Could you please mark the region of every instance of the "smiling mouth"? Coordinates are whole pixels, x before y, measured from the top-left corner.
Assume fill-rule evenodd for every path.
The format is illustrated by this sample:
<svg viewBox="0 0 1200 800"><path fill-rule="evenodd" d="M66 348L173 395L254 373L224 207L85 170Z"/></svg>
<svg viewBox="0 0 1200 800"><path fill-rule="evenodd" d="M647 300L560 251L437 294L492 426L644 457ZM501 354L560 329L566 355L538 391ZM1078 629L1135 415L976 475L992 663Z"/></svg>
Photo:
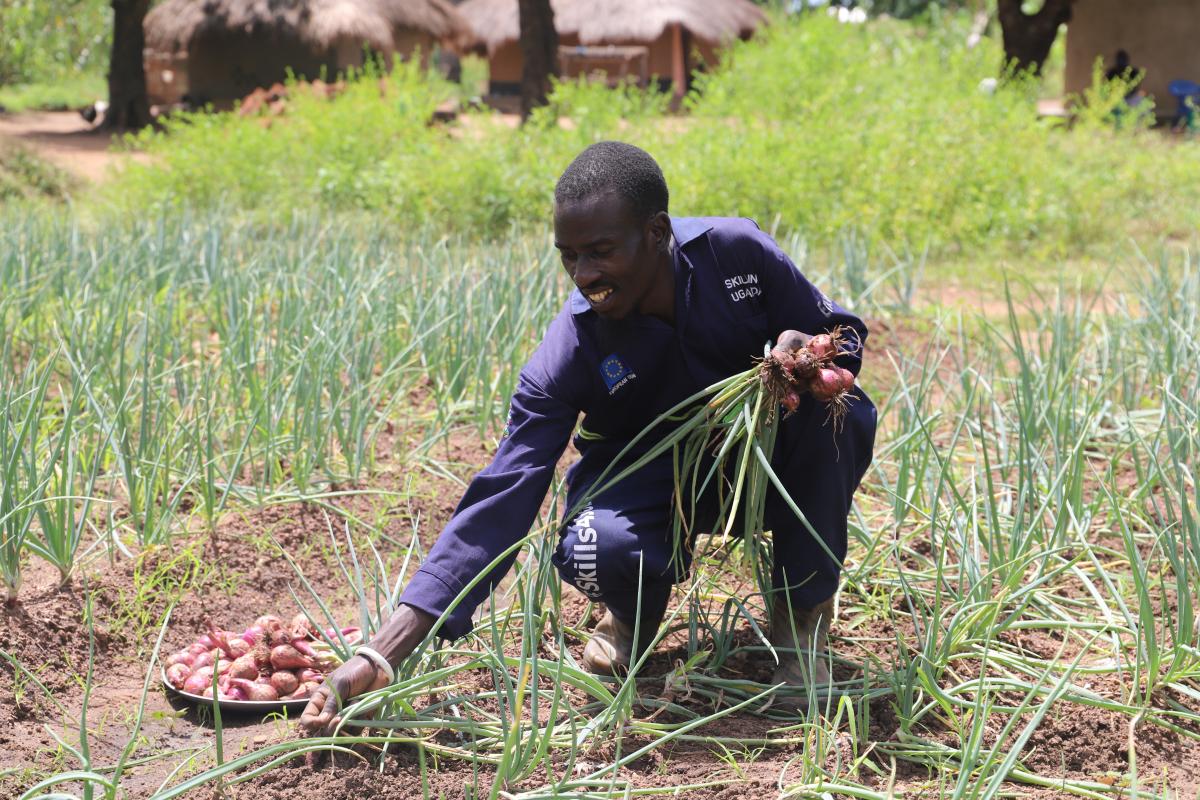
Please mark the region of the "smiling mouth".
<svg viewBox="0 0 1200 800"><path fill-rule="evenodd" d="M585 296L592 305L596 306L605 302L613 293L613 289L609 288L605 288L591 292L584 292Z"/></svg>

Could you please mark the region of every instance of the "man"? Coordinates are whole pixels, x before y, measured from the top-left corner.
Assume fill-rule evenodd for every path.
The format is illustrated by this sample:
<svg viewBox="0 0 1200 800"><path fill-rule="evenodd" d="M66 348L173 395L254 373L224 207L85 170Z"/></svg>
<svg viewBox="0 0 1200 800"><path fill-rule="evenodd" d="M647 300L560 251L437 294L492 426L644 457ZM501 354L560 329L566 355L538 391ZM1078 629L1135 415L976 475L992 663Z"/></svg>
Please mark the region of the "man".
<svg viewBox="0 0 1200 800"><path fill-rule="evenodd" d="M569 469L567 507L572 509L624 446L662 412L709 385L750 367L766 343L788 330L792 346L821 331L845 325L865 341L866 327L811 285L772 240L749 220L668 217L668 190L659 167L645 151L619 142L601 142L583 150L562 175L555 188L554 230L561 261L576 288L520 376L500 445L492 463L473 479L455 513L401 597L399 609L371 641L373 651L348 659L313 697L300 720L309 732L331 731L340 702L387 684L389 670L410 654L463 589L530 529L553 477L555 465L584 415L573 441L582 458ZM774 679L797 685L828 683L829 673L821 654L843 556L851 497L871 459L876 409L856 388L850 410L838 432L826 423L825 403L809 395L781 425L772 465L836 562L778 495L769 493L766 514L774 545L772 637L782 659ZM619 673L658 630L673 584L687 573L671 540L674 475L670 457L654 460L633 476L596 495L564 526L553 561L564 579L607 607L584 651L583 664L596 673ZM472 614L513 563L512 555L478 583L443 621L439 633L454 639L470 632ZM862 347L839 357L839 364L857 374ZM636 619L646 640L633 642Z"/></svg>
<svg viewBox="0 0 1200 800"><path fill-rule="evenodd" d="M1117 81L1122 81L1125 91L1124 100L1126 106L1132 108L1138 106L1145 98L1145 92L1141 87L1144 77L1144 72L1132 65L1129 53L1125 49L1121 49L1116 52L1114 65L1105 71L1105 80L1110 83Z"/></svg>

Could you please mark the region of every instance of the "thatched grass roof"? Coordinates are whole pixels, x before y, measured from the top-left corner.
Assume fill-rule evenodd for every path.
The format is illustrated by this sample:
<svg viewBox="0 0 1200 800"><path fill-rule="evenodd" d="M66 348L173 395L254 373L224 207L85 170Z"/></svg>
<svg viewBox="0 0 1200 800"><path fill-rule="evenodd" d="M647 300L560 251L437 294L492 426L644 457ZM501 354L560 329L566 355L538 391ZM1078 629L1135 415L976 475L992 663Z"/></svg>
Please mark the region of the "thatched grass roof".
<svg viewBox="0 0 1200 800"><path fill-rule="evenodd" d="M671 25L679 23L695 37L715 43L725 42L752 32L767 19L763 10L748 0L552 0L556 28L560 34L576 34L582 44L622 42L649 42L658 38ZM517 40L519 33L517 0L467 0L458 7L474 32L473 46L493 52L504 43Z"/></svg>
<svg viewBox="0 0 1200 800"><path fill-rule="evenodd" d="M381 51L394 52L393 31L402 28L425 32L443 42L456 44L471 40L470 28L456 8L446 0L167 0L151 10L145 21L146 45L152 49L172 52L186 49L194 37L220 30L244 29L248 32L289 31L305 42L323 48L342 38L358 39Z"/></svg>

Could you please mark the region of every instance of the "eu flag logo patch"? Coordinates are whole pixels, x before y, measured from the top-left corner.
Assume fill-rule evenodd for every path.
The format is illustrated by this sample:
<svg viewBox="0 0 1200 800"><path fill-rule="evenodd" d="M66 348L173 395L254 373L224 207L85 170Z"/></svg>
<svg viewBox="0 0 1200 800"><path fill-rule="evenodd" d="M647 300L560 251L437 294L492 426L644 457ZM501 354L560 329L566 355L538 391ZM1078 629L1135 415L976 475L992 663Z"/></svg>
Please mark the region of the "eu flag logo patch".
<svg viewBox="0 0 1200 800"><path fill-rule="evenodd" d="M613 354L604 359L600 365L601 374L604 381L611 394L626 379L631 376L630 371L617 355Z"/></svg>

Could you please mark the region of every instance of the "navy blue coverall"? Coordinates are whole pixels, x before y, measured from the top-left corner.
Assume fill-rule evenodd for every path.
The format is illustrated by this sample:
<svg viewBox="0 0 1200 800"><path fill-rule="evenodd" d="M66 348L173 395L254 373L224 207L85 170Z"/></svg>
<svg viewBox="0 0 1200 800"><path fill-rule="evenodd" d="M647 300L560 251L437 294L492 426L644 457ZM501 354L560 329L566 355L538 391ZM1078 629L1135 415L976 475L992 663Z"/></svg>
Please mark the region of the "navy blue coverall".
<svg viewBox="0 0 1200 800"><path fill-rule="evenodd" d="M571 509L626 444L664 411L707 386L751 367L766 343L788 328L812 334L840 325L852 327L864 343L868 332L860 319L839 307L808 281L772 239L747 218L672 218L676 325L641 315L618 327L599 318L579 291L575 289L520 375L501 442L492 462L471 481L457 510L399 599L436 617L441 615L463 588L500 554L528 533L553 478L555 466L584 413L580 434L573 438L581 457L569 470L567 507ZM877 411L858 388L839 434L826 424L826 407L805 394L799 410L781 424L772 462L789 493L838 560L834 562L773 489L768 494L765 523L774 534L774 586L787 589L793 605L814 606L834 594L847 541L847 522L852 496L871 460ZM635 616L640 574L644 607L665 604L672 585L685 575L671 559L673 471L669 454L598 495L563 527L554 560L563 578L628 622ZM439 633L453 639L470 631L472 614L512 565L511 556L475 587L444 621ZM859 353L840 356L838 363L857 374L862 362Z"/></svg>

